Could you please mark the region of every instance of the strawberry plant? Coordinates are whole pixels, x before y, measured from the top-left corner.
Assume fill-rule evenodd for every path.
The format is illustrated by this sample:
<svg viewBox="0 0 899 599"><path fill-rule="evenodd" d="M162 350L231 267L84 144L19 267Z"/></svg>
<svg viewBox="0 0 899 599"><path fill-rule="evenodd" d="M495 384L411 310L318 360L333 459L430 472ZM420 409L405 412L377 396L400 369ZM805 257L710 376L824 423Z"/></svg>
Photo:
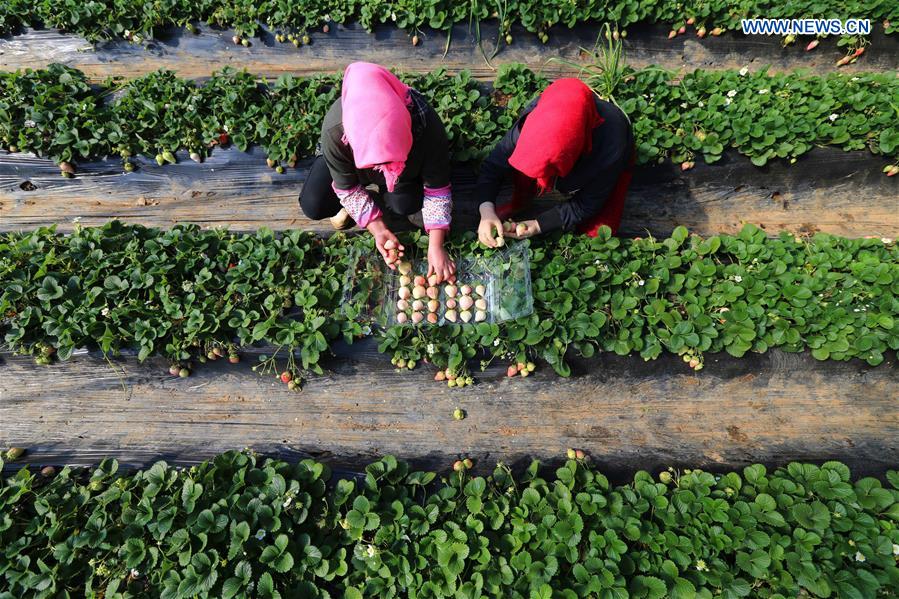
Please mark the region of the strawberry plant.
<svg viewBox="0 0 899 599"><path fill-rule="evenodd" d="M880 365L889 351L899 350L899 249L892 240L854 239L818 234L810 238L770 237L748 224L737 236L691 237L682 227L670 239L621 240L610 236L608 228L597 239L562 234L529 245L534 313L503 322L375 329L362 317L366 312L359 297L344 297L343 277L359 252L373 252L371 238L337 235L323 241L307 232L276 234L263 229L252 236L180 226L166 232L112 222L102 228L78 229L68 237L49 229L0 235L0 333L8 349L33 355L39 363L68 358L79 347L96 347L108 355L131 349L139 359L164 355L173 365L190 370L190 360L237 357L240 348L259 343L271 346L285 360L298 385L306 372L321 372L320 362L333 342L375 335L380 350L405 366L426 361L453 376L467 378L471 363L516 364L516 374L538 358L564 377L570 373L567 358L600 351L641 355L647 361L669 351L700 371L704 354L726 352L736 357L773 348L794 352L809 350L817 359L858 360ZM454 255L475 255L484 251L470 233L450 240ZM284 372L284 361L265 359L259 367L270 374ZM426 248L425 235L411 234L404 246Z"/></svg>
<svg viewBox="0 0 899 599"><path fill-rule="evenodd" d="M571 458L552 471L536 462L517 473L500 463L488 477L474 474L472 458L458 459L446 473L416 471L390 455L368 465L359 478L335 479L326 465L309 459L294 464L234 450L186 469L160 462L132 474L121 473L115 460L105 460L92 470L44 468L39 474L24 469L0 482L0 597L76 595L179 597L392 597L409 595L439 597L797 597L891 597L899 584L899 472L887 471L885 484L873 477L853 478L847 466L833 460L820 465L793 463L772 471L760 464L721 474L669 468L655 475L642 471L617 486L591 465L583 450L568 449Z"/></svg>
<svg viewBox="0 0 899 599"><path fill-rule="evenodd" d="M271 84L257 81L252 75L226 68L200 86L162 70L130 81L109 81L97 90L88 85L82 72L55 64L46 70L0 74L0 145L11 151L29 151L62 162L120 154L125 160L138 153L156 157L159 163L175 162L174 152L185 149L198 161L218 145L236 144L241 150L257 144L265 148L271 166L294 165L314 152L325 113L340 93L337 76L281 77ZM622 67L611 82L587 70L585 79L603 95L610 94L632 120L640 163L674 161L689 169L700 157L709 163L719 160L726 150L735 149L760 166L777 159L792 161L818 144L850 150L866 150L895 159L899 154L899 128L896 124L899 79L886 74L808 76L742 71L695 71L680 78L656 68L635 71ZM522 65L504 65L492 89L475 81L467 71L451 76L442 71L402 77L425 96L444 122L455 161L480 160L513 123L526 105L548 82Z"/></svg>
<svg viewBox="0 0 899 599"><path fill-rule="evenodd" d="M899 22L899 8L895 3L866 0L806 0L795 2L771 2L764 0L665 0L653 3L624 0L609 2L558 0L471 0L464 2L441 0L302 0L294 2L283 0L169 0L162 2L147 0L92 0L88 2L44 0L8 0L0 9L0 34L17 30L24 24L39 24L77 33L92 41L121 37L136 42L152 38L155 30L172 25L195 31L197 21L234 29L234 43L250 46L252 36L262 35L264 27L274 32L277 41L289 41L299 46L310 42L309 32L332 24L356 22L369 31L382 24L406 30L416 46L425 26L445 32L455 23L470 23L479 33L479 24L487 19L499 22L498 49L501 42L512 43L510 31L513 25L519 25L547 43L553 27L572 27L587 23L613 23L616 34L626 35L626 28L637 23L664 23L672 29L669 37L685 34L690 27L701 37L739 30L741 18L763 17L784 19L805 18L867 18L891 34ZM839 43L853 50L864 47L866 41L858 36L842 36ZM796 36L786 36L785 45L793 44Z"/></svg>

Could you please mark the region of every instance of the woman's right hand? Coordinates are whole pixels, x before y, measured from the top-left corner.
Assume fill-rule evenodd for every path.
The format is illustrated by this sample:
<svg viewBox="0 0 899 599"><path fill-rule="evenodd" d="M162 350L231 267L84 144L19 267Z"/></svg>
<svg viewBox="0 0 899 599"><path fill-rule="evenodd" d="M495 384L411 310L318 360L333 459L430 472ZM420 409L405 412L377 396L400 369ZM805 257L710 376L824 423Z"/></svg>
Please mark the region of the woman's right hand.
<svg viewBox="0 0 899 599"><path fill-rule="evenodd" d="M369 223L366 227L374 237L376 246L386 263L391 270L395 270L400 259L404 254L404 248L399 242L397 238L387 227L382 218L377 218ZM384 245L392 245L393 247L389 249Z"/></svg>
<svg viewBox="0 0 899 599"><path fill-rule="evenodd" d="M498 216L492 203L484 202L479 208L481 218L478 228L478 237L482 244L493 249L497 247L496 236L498 236L501 240L504 236L502 223Z"/></svg>

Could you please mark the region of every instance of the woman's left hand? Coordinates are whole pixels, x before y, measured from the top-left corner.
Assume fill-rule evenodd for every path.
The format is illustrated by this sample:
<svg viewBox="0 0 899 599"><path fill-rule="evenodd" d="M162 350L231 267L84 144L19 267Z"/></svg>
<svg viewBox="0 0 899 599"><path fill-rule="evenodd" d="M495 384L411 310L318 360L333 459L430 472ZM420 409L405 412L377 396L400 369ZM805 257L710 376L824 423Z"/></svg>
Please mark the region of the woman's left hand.
<svg viewBox="0 0 899 599"><path fill-rule="evenodd" d="M521 240L529 238L539 234L540 230L539 223L535 220L529 220L516 223L516 229L504 234L508 237Z"/></svg>
<svg viewBox="0 0 899 599"><path fill-rule="evenodd" d="M456 267L446 251L441 244L433 243L429 245L428 254L428 276L435 274L439 277L439 282L447 281L451 282L455 280Z"/></svg>

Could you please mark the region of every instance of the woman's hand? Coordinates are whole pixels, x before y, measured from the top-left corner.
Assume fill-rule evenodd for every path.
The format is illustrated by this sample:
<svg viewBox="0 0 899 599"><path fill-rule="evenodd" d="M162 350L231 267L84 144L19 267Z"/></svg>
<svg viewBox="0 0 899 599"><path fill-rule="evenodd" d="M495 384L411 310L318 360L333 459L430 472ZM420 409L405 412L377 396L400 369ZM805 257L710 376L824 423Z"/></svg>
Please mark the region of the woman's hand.
<svg viewBox="0 0 899 599"><path fill-rule="evenodd" d="M505 233L510 237L516 239L526 239L537 235L541 232L540 230L539 223L535 220L527 220L515 224L515 228L513 230Z"/></svg>
<svg viewBox="0 0 899 599"><path fill-rule="evenodd" d="M478 228L478 237L482 244L488 247L494 248L498 247L495 235L502 239L504 235L502 223L498 216L492 203L486 202L479 207L481 218Z"/></svg>
<svg viewBox="0 0 899 599"><path fill-rule="evenodd" d="M450 258L443 246L443 242L446 234L444 230L436 229L429 232L428 265L428 277L435 273L439 278L438 283L445 281L455 281L456 268L455 264Z"/></svg>
<svg viewBox="0 0 899 599"><path fill-rule="evenodd" d="M388 228L380 217L370 222L366 227L373 236L378 250L380 252L388 267L392 270L396 270L396 264L404 254L404 248L399 242L395 235Z"/></svg>

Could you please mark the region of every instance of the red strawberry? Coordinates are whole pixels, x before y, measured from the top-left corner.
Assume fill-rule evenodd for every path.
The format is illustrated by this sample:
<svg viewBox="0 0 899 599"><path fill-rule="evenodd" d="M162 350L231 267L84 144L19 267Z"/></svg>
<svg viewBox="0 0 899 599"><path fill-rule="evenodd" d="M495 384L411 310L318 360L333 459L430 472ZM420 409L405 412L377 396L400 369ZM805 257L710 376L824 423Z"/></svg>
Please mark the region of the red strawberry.
<svg viewBox="0 0 899 599"><path fill-rule="evenodd" d="M286 371L282 372L280 376L280 380L284 383L289 383L292 379L293 378L290 372Z"/></svg>
<svg viewBox="0 0 899 599"><path fill-rule="evenodd" d="M446 375L445 371L438 371L435 375L434 380L437 381L442 381L446 380Z"/></svg>
<svg viewBox="0 0 899 599"><path fill-rule="evenodd" d="M240 359L238 355L234 354L233 354L229 356L229 362L232 364L236 364L240 362Z"/></svg>
<svg viewBox="0 0 899 599"><path fill-rule="evenodd" d="M668 39L672 39L676 37L677 35L677 31L675 30L671 30L668 35Z"/></svg>
<svg viewBox="0 0 899 599"><path fill-rule="evenodd" d="M516 365L510 365L507 370L507 376L511 378L518 374L518 369Z"/></svg>
<svg viewBox="0 0 899 599"><path fill-rule="evenodd" d="M466 468L461 460L458 460L454 462L453 466L453 470L457 472L461 472Z"/></svg>
<svg viewBox="0 0 899 599"><path fill-rule="evenodd" d="M817 39L812 41L806 46L805 51L810 51L816 48L819 44L819 39L818 41Z"/></svg>

